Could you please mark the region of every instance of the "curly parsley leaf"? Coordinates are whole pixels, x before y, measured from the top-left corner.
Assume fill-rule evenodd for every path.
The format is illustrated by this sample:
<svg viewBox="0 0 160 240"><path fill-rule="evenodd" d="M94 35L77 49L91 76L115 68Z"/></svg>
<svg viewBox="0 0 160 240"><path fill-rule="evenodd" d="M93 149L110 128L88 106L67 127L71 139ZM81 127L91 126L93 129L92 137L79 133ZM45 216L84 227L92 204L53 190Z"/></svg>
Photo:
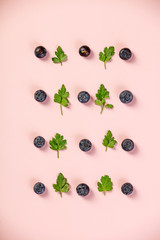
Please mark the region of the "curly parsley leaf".
<svg viewBox="0 0 160 240"><path fill-rule="evenodd" d="M59 192L61 197L62 197L62 192L66 192L65 193L69 191L70 190L70 186L68 182L67 184L67 179L64 177L62 173L59 173L58 178L57 176L56 184L53 184L53 188L55 189L55 192Z"/></svg>
<svg viewBox="0 0 160 240"><path fill-rule="evenodd" d="M61 63L62 66L62 62L67 60L67 56L64 52L60 46L58 46L57 48L57 52L56 50L55 53L56 57L53 57L52 60L54 63Z"/></svg>
<svg viewBox="0 0 160 240"><path fill-rule="evenodd" d="M60 105L61 115L63 115L62 106L67 107L69 102L67 98L69 97L69 92L66 91L66 88L64 84L63 84L61 88L61 89L58 90L58 94L57 92L54 96L54 102L59 103Z"/></svg>
<svg viewBox="0 0 160 240"><path fill-rule="evenodd" d="M104 107L107 108L113 108L113 105L111 104L106 104L106 99L109 98L109 91L107 91L107 89L103 86L105 85L101 84L99 89L98 90L97 94L96 95L97 99L95 100L95 104L101 106L101 111L100 113L102 114Z"/></svg>
<svg viewBox="0 0 160 240"><path fill-rule="evenodd" d="M59 150L67 149L66 148L67 140L64 139L63 135L61 135L58 133L56 133L55 137L51 138L53 139L49 141L50 147L52 150L56 150L57 152L57 158L59 158Z"/></svg>
<svg viewBox="0 0 160 240"><path fill-rule="evenodd" d="M110 177L107 175L103 175L105 176L102 176L100 180L102 182L97 182L98 191L105 193L104 194L105 196L106 192L106 191L110 191L114 188L113 187L112 188L113 184Z"/></svg>
<svg viewBox="0 0 160 240"><path fill-rule="evenodd" d="M104 52L100 52L99 55L99 60L103 61L104 62L104 66L106 70L106 62L111 60L111 57L115 54L114 47L112 46L108 47L110 48L105 47L104 50Z"/></svg>
<svg viewBox="0 0 160 240"><path fill-rule="evenodd" d="M114 148L114 146L117 142L112 135L111 130L110 132L110 129L104 137L102 144L106 147L106 152L107 150L107 148L110 147L110 148Z"/></svg>

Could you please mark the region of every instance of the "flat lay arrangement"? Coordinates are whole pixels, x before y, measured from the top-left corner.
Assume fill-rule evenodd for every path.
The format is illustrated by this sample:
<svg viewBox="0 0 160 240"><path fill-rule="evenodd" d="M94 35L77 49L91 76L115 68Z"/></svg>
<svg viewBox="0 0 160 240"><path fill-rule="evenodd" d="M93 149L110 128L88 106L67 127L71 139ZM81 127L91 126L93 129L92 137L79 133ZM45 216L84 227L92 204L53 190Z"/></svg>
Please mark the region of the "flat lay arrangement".
<svg viewBox="0 0 160 240"><path fill-rule="evenodd" d="M101 106L101 115L105 107L106 108L111 108L115 107L111 104L106 103L106 99L109 98L109 92L102 83L96 94L95 104ZM69 93L66 89L64 83L54 96L54 102L60 104L61 115L63 115L62 107L68 107L69 103L68 96L69 98ZM62 134L56 133L55 137L52 137L52 140L49 141L50 149L57 151L57 158L59 158L59 150L67 149L67 141ZM68 183L66 183L67 179L65 179L62 173L59 173L57 180L57 185L54 184L53 187L56 192L60 192L60 196L62 197L62 192L69 192L70 188ZM106 191L110 191L113 189L111 180L108 175L103 176L105 177L101 177L101 183L99 182L97 183L98 187L98 191L103 191L106 195ZM115 53L114 46L104 48L104 52L99 52L99 60L103 61L106 70L106 62L111 60L111 58ZM107 148L114 148L114 146L117 142L112 135L112 133L109 129L103 140L102 144L106 147L105 151L107 151ZM55 52L56 57L52 58L53 63L60 63L62 67L62 62L67 61L67 56L64 52L60 46L58 46ZM119 94L119 98L121 102L127 104L133 101L133 94L129 90L125 90ZM86 139L82 139L79 143L79 147L82 151L87 152L91 150L92 144L90 140ZM89 192L89 188L86 184L82 183L77 186L76 190L79 196L87 196ZM127 48L122 48L119 53L119 57L125 61L130 59L132 55L131 49ZM128 151L133 150L134 146L134 142L130 139L124 139L121 145L123 150ZM37 46L34 52L37 58L42 58L46 57L47 52L46 48L42 46ZM47 94L42 90L37 90L34 95L35 100L39 102L43 102L47 99ZM87 103L90 99L90 95L87 91L82 91L78 94L77 99L82 103ZM79 52L80 56L84 57L88 57L92 51L88 46L84 45L79 48ZM121 188L122 193L128 195L133 192L133 188L132 184L128 183L124 183ZM44 193L45 189L45 185L41 182L37 182L33 188L36 194L40 194ZM37 136L34 140L34 145L38 148L42 148L45 143L45 139L41 136Z"/></svg>
<svg viewBox="0 0 160 240"><path fill-rule="evenodd" d="M115 0L111 1L107 0L30 0L1 0L0 5L0 36L1 56L0 60L1 98L0 106L1 114L0 188L1 192L0 217L0 240L117 240L160 240L159 220L160 216L159 203L160 199L159 186L159 170L160 166L159 155L159 104L160 100L159 91L160 84L159 51L160 36L159 32L160 16L160 0L154 0Z"/></svg>

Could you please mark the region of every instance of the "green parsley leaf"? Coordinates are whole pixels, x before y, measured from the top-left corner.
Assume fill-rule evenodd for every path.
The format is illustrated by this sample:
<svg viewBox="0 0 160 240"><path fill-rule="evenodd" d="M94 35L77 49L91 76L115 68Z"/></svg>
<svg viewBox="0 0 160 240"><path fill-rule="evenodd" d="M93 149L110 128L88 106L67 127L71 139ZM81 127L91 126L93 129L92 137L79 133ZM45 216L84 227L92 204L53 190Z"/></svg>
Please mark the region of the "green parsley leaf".
<svg viewBox="0 0 160 240"><path fill-rule="evenodd" d="M103 86L105 85L101 84L99 89L98 90L97 94L96 95L97 99L95 100L95 104L101 106L101 111L100 113L102 114L104 107L107 108L113 108L113 105L111 104L106 104L106 100L105 99L109 98L109 91L107 91L107 89Z"/></svg>
<svg viewBox="0 0 160 240"><path fill-rule="evenodd" d="M106 192L106 191L110 191L114 188L113 187L112 188L113 184L110 177L107 175L103 175L105 176L102 176L100 180L101 180L101 182L97 182L98 191L105 193L104 194L105 196Z"/></svg>
<svg viewBox="0 0 160 240"><path fill-rule="evenodd" d="M111 104L107 104L106 103L105 108L112 108L115 107Z"/></svg>
<svg viewBox="0 0 160 240"><path fill-rule="evenodd" d="M52 60L54 63L61 63L62 66L62 62L67 60L67 56L64 52L60 46L58 46L57 48L57 52L56 50L55 53L56 57L53 57Z"/></svg>
<svg viewBox="0 0 160 240"><path fill-rule="evenodd" d="M58 90L58 94L57 92L54 96L54 102L59 103L60 105L61 115L63 115L62 106L63 106L67 107L69 102L67 98L69 97L69 92L66 92L66 88L64 84L63 84L61 88L61 89Z"/></svg>
<svg viewBox="0 0 160 240"><path fill-rule="evenodd" d="M63 135L61 135L58 133L56 133L55 137L51 138L53 139L49 141L50 147L52 150L56 150L57 152L57 158L59 158L59 150L67 149L66 148L67 140L64 139Z"/></svg>
<svg viewBox="0 0 160 240"><path fill-rule="evenodd" d="M105 136L102 143L106 148L106 152L107 151L107 147L114 148L114 146L117 142L112 135L111 131L109 130Z"/></svg>
<svg viewBox="0 0 160 240"><path fill-rule="evenodd" d="M65 193L69 191L70 190L70 186L67 182L67 180L63 175L62 173L59 173L58 178L57 176L56 184L53 184L53 188L55 189L55 192L59 192L61 197L62 197L62 192L66 192Z"/></svg>
<svg viewBox="0 0 160 240"><path fill-rule="evenodd" d="M108 47L110 48L105 47L104 50L104 52L100 52L99 55L99 60L103 61L104 62L104 66L106 70L106 62L111 60L111 57L115 54L114 47L112 46Z"/></svg>

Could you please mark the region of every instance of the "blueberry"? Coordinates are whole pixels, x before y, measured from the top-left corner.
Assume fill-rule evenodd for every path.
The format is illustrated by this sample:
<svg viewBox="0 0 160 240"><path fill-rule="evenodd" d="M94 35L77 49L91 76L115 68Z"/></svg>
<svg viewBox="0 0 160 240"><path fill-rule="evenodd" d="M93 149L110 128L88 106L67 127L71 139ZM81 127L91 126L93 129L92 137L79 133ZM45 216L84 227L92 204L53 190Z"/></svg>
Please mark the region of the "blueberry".
<svg viewBox="0 0 160 240"><path fill-rule="evenodd" d="M43 147L45 143L45 139L43 137L39 136L38 136L34 139L34 143L35 147L40 148L42 148Z"/></svg>
<svg viewBox="0 0 160 240"><path fill-rule="evenodd" d="M85 151L85 152L90 150L92 146L92 144L89 140L85 139L82 139L79 144L80 149L83 151Z"/></svg>
<svg viewBox="0 0 160 240"><path fill-rule="evenodd" d="M82 183L78 185L76 189L78 195L83 196L84 196L88 195L89 191L90 191L88 185L87 185L83 183Z"/></svg>
<svg viewBox="0 0 160 240"><path fill-rule="evenodd" d="M132 184L128 183L124 183L121 188L122 193L126 195L128 195L132 193L133 192L133 188Z"/></svg>
<svg viewBox="0 0 160 240"><path fill-rule="evenodd" d="M78 95L78 100L82 103L87 103L89 101L90 97L89 93L85 91L81 91Z"/></svg>
<svg viewBox="0 0 160 240"><path fill-rule="evenodd" d="M47 94L42 90L37 90L34 95L35 100L39 102L44 102L47 96Z"/></svg>
<svg viewBox="0 0 160 240"><path fill-rule="evenodd" d="M42 58L46 56L47 52L47 51L43 46L40 46L36 47L36 48L34 52L36 57L38 58Z"/></svg>
<svg viewBox="0 0 160 240"><path fill-rule="evenodd" d="M82 45L79 49L79 54L84 57L88 57L89 56L91 51L89 47L84 45L83 47Z"/></svg>
<svg viewBox="0 0 160 240"><path fill-rule="evenodd" d="M130 139L124 139L121 145L123 150L128 151L129 151L133 150L134 146L134 142Z"/></svg>
<svg viewBox="0 0 160 240"><path fill-rule="evenodd" d="M120 93L119 97L121 102L124 103L130 103L133 99L133 95L130 91L126 90L124 90L124 91Z"/></svg>
<svg viewBox="0 0 160 240"><path fill-rule="evenodd" d="M35 193L38 194L42 194L45 190L45 185L43 183L39 182L37 182L34 186L33 188Z"/></svg>
<svg viewBox="0 0 160 240"><path fill-rule="evenodd" d="M119 53L119 57L124 60L129 60L131 58L132 54L131 50L127 48L122 48L124 49L121 49Z"/></svg>

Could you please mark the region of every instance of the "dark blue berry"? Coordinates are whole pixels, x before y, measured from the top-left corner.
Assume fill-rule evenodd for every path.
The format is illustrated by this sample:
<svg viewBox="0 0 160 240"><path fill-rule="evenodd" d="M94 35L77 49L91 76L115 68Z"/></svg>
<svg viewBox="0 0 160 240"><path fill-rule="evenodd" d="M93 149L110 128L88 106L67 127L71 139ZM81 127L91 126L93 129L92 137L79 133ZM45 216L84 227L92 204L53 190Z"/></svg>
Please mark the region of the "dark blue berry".
<svg viewBox="0 0 160 240"><path fill-rule="evenodd" d="M128 195L132 193L133 192L133 188L132 184L128 183L124 183L121 188L122 193L126 195Z"/></svg>
<svg viewBox="0 0 160 240"><path fill-rule="evenodd" d="M42 148L43 147L45 143L45 139L43 137L39 136L38 136L34 139L34 143L35 147L40 148Z"/></svg>
<svg viewBox="0 0 160 240"><path fill-rule="evenodd" d="M34 186L33 188L35 193L37 194L41 194L44 193L45 189L45 185L43 183L39 182L37 182Z"/></svg>
<svg viewBox="0 0 160 240"><path fill-rule="evenodd" d="M79 54L84 57L88 57L89 56L91 51L89 47L87 46L81 46L79 49Z"/></svg>
<svg viewBox="0 0 160 240"><path fill-rule="evenodd" d="M85 139L82 139L79 144L79 146L81 150L86 152L90 150L92 146L92 144L89 140Z"/></svg>
<svg viewBox="0 0 160 240"><path fill-rule="evenodd" d="M123 150L128 151L129 151L133 150L134 146L134 142L130 139L124 139L121 145L123 149Z"/></svg>
<svg viewBox="0 0 160 240"><path fill-rule="evenodd" d="M83 196L84 196L88 195L89 191L89 189L88 185L87 185L83 183L82 183L78 185L76 189L78 195Z"/></svg>
<svg viewBox="0 0 160 240"><path fill-rule="evenodd" d="M131 58L132 54L131 50L127 48L122 48L124 49L121 49L119 53L119 57L124 60L129 60Z"/></svg>
<svg viewBox="0 0 160 240"><path fill-rule="evenodd" d="M37 90L34 95L35 100L39 102L44 102L46 100L47 94L42 90Z"/></svg>
<svg viewBox="0 0 160 240"><path fill-rule="evenodd" d="M90 97L89 93L85 91L81 91L78 95L78 100L82 103L87 103L89 101Z"/></svg>
<svg viewBox="0 0 160 240"><path fill-rule="evenodd" d="M126 90L124 90L124 91L120 93L119 97L121 102L124 103L130 103L133 99L133 95L130 91Z"/></svg>
<svg viewBox="0 0 160 240"><path fill-rule="evenodd" d="M42 58L46 56L47 52L47 51L43 46L40 46L36 47L36 48L34 52L36 57L38 58Z"/></svg>

